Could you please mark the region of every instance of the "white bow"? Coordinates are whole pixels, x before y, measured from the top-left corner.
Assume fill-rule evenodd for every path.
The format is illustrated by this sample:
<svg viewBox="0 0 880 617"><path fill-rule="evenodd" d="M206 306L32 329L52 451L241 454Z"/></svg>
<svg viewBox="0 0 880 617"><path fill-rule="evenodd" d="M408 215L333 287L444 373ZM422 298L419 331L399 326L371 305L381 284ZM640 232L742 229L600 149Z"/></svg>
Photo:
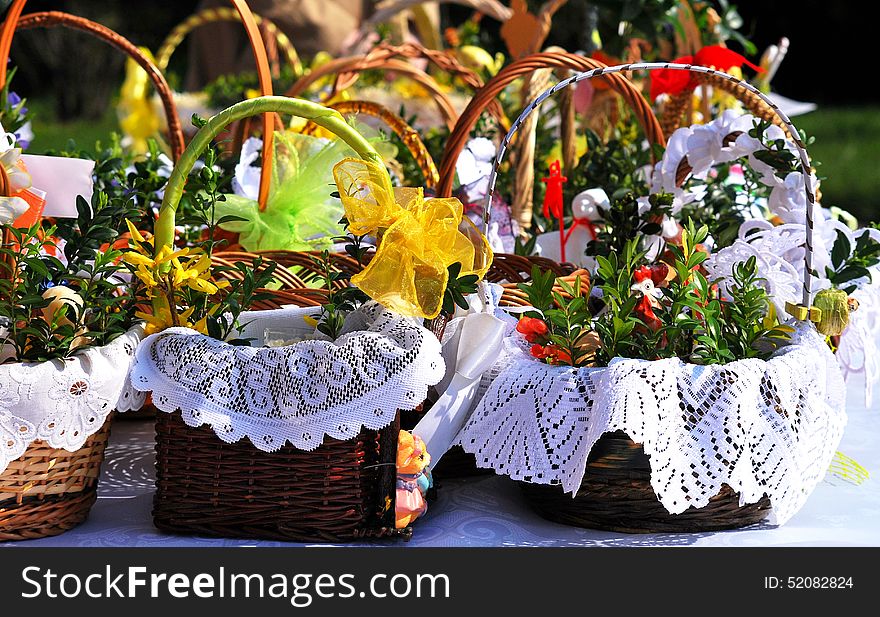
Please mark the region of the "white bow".
<svg viewBox="0 0 880 617"><path fill-rule="evenodd" d="M461 317L455 318L449 325L455 327L454 333L444 344L443 353L449 368L446 377L439 387L446 385L442 395L414 428L413 432L422 438L431 457L432 464L436 464L454 442L455 438L469 417L482 375L494 365L502 348L506 327L506 323L494 315L494 304L488 284L482 284L479 295L481 303L471 302L471 308Z"/></svg>

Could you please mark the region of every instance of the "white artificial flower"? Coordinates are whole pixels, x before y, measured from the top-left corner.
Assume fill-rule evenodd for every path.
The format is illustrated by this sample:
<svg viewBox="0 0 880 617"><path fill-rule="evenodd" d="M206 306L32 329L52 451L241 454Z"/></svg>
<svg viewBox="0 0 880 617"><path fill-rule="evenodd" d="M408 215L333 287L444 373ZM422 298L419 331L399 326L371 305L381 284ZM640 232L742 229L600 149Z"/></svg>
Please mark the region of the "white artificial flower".
<svg viewBox="0 0 880 617"><path fill-rule="evenodd" d="M262 139L251 137L243 143L239 161L236 165L232 182L232 189L235 194L254 201L258 200L261 168L253 165L260 155L262 147Z"/></svg>
<svg viewBox="0 0 880 617"><path fill-rule="evenodd" d="M864 374L864 401L867 408L873 405L873 385L880 377L880 358L878 358L876 333L880 327L880 277L875 277L875 282L858 289L850 296L858 302L858 308L850 316L849 323L840 338L835 356L842 370L844 378L848 380L854 375Z"/></svg>
<svg viewBox="0 0 880 617"><path fill-rule="evenodd" d="M693 131L687 141L687 153L688 161L693 170L693 175L698 177L703 176L716 164L729 162L737 159L746 154L737 145L736 141L725 143L725 138L729 135L739 133L746 133L754 126L755 118L750 115L742 115L733 110L727 110L718 118L707 124L693 127Z"/></svg>
<svg viewBox="0 0 880 617"><path fill-rule="evenodd" d="M651 189L653 193L665 192L673 193L678 189L676 178L679 166L681 162L687 154L687 142L693 132L693 127L683 127L676 130L669 138L663 158L655 165L652 177L652 184Z"/></svg>
<svg viewBox="0 0 880 617"><path fill-rule="evenodd" d="M12 223L27 211L29 207L27 203L19 197L12 197L0 196L0 224L8 224Z"/></svg>
<svg viewBox="0 0 880 617"><path fill-rule="evenodd" d="M468 185L489 177L496 154L496 148L494 143L488 139L483 137L469 139L456 162L456 171L461 185Z"/></svg>

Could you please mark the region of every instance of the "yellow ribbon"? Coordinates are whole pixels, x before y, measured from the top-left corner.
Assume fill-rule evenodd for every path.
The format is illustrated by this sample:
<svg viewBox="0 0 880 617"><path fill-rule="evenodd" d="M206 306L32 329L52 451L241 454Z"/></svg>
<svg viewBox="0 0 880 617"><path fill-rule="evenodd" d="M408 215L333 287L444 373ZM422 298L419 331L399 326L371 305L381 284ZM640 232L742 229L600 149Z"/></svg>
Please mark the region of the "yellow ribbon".
<svg viewBox="0 0 880 617"><path fill-rule="evenodd" d="M149 75L130 57L126 62L126 75L120 93L120 98L117 108L120 119L120 128L131 140L131 150L139 154L145 154L148 150L147 140L158 133L162 127L161 119L154 108L149 96L150 88ZM152 55L147 48L141 47L140 50L152 60Z"/></svg>
<svg viewBox="0 0 880 617"><path fill-rule="evenodd" d="M366 160L344 159L335 166L333 172L351 232L357 235L375 235L379 240L376 253L365 269L352 278L352 283L377 302L400 314L431 319L439 315L448 280L448 267L456 262L461 264L460 276L474 274L482 279L494 258L487 240L463 213L462 203L456 198L425 198L422 188L392 188L386 171L377 164Z"/></svg>

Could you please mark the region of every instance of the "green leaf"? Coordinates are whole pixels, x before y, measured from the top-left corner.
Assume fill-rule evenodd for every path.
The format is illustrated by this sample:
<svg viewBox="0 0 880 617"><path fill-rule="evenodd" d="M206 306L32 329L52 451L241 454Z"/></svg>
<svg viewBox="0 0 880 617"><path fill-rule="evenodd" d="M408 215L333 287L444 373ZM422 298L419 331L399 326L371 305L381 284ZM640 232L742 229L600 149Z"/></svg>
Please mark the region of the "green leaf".
<svg viewBox="0 0 880 617"><path fill-rule="evenodd" d="M687 260L686 267L689 271L694 269L708 259L708 254L701 251L696 251L691 254Z"/></svg>
<svg viewBox="0 0 880 617"><path fill-rule="evenodd" d="M219 226L225 224L233 222L246 222L249 220L239 216L233 215L226 215L215 221L215 225Z"/></svg>
<svg viewBox="0 0 880 617"><path fill-rule="evenodd" d="M840 271L836 272L831 280L836 285L841 285L844 283L863 277L871 276L868 269L864 267L850 264L841 269Z"/></svg>
<svg viewBox="0 0 880 617"><path fill-rule="evenodd" d="M35 272L40 276L45 277L49 277L49 271L48 269L41 259L37 257L38 258L34 258L26 259L24 261L27 267Z"/></svg>
<svg viewBox="0 0 880 617"><path fill-rule="evenodd" d="M835 270L840 268L849 257L852 251L852 248L849 240L846 234L840 231L837 231L837 236L832 248L831 255L831 260Z"/></svg>

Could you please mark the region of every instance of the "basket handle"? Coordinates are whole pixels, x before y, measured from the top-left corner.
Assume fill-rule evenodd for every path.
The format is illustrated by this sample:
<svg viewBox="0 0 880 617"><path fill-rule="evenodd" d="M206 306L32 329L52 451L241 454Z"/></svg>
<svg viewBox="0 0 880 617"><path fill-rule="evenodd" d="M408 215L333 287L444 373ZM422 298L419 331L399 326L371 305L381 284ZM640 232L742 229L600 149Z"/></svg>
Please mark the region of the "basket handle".
<svg viewBox="0 0 880 617"><path fill-rule="evenodd" d="M766 121L770 121L784 129L774 109L761 98L748 89L717 76L701 75L697 79L702 83L732 95L741 102L749 113ZM681 126L682 116L686 109L693 99L693 93L690 89L677 95L672 96L663 106L658 117L667 138L677 129Z"/></svg>
<svg viewBox="0 0 880 617"><path fill-rule="evenodd" d="M236 22L242 22L240 13L232 7L215 7L204 9L190 16L172 29L160 46L156 56L156 64L162 72L166 71L172 55L187 36L194 30L207 24L225 21ZM253 13L255 23L272 37L277 45L284 55L288 65L292 68L297 77L303 75L303 66L298 54L290 39L273 21Z"/></svg>
<svg viewBox="0 0 880 617"><path fill-rule="evenodd" d="M10 9L4 22L0 34L0 83L5 83L10 48L15 31L36 28L63 27L84 32L97 38L128 55L147 73L162 102L169 130L169 143L173 160L178 160L185 148L185 141L171 90L161 72L135 45L114 31L102 25L84 18L56 11L34 13L19 17L26 0L17 0Z"/></svg>
<svg viewBox="0 0 880 617"><path fill-rule="evenodd" d="M526 118L548 98L558 92L578 82L625 72L645 70L649 71L663 69L687 71L719 78L730 82L748 90L762 99L774 112L776 116L788 131L797 150L803 170L804 188L807 200L803 290L802 303L799 309L808 316L811 298L811 281L813 245L813 209L816 199L810 173L811 165L809 156L797 130L787 116L763 93L757 88L746 82L726 73L707 67L685 64L663 63L634 63L609 67L605 66L579 73L559 82L536 97L523 111L502 140L489 177L487 194L484 204L484 226L487 226L498 173L498 168L513 137Z"/></svg>
<svg viewBox="0 0 880 617"><path fill-rule="evenodd" d="M453 55L445 51L429 49L418 43L409 42L397 46L383 43L361 56L351 56L331 61L315 69L295 83L287 92L287 96L299 96L320 78L334 74L338 75L333 90L329 97L335 96L339 91L352 86L356 81L360 71L371 69L388 69L405 73L432 92L440 105L440 100L446 104L449 100L445 93L439 88L434 79L408 64L395 60L397 58L413 59L418 58L427 60L438 69L458 78L475 92L484 86L483 80L477 73L465 66ZM489 111L498 122L505 127L509 124L498 101L492 101ZM450 129L459 116L449 101L450 112L442 112L445 118L450 119L449 125Z"/></svg>
<svg viewBox="0 0 880 617"><path fill-rule="evenodd" d="M346 45L346 49L350 50L357 49L375 29L378 25L386 22L402 11L425 3L425 0L393 0L389 2L378 3L377 10L363 24L350 44ZM467 7L471 7L475 11L488 16L502 23L506 22L513 14L512 10L498 0L438 0L438 4L456 4Z"/></svg>
<svg viewBox="0 0 880 617"><path fill-rule="evenodd" d="M407 148L414 158L424 177L426 190L435 188L439 180L438 171L430 154L420 136L403 118L378 103L363 101L341 101L328 106L344 115L361 114L377 118L383 122L394 132ZM303 133L310 134L314 132L315 124L310 121L303 129Z"/></svg>
<svg viewBox="0 0 880 617"><path fill-rule="evenodd" d="M254 16L245 0L231 0L238 13L245 28L256 62L260 93L264 96L269 96L273 94L271 72L268 56L264 42ZM262 163L258 195L259 210L264 211L268 201L271 183L273 160L274 124L274 114L270 112L265 112L262 117L263 130Z"/></svg>
<svg viewBox="0 0 880 617"><path fill-rule="evenodd" d="M338 76L332 92L323 100L332 99L339 91L352 85L357 79L357 72L373 69L383 69L403 73L430 92L444 121L450 129L454 126L458 115L452 102L434 78L415 66L393 57L400 54L377 53L373 55L353 56L332 60L314 69L296 81L287 91L284 96L301 96L314 83L323 77L334 74ZM352 77L343 81L343 76Z"/></svg>
<svg viewBox="0 0 880 617"><path fill-rule="evenodd" d="M260 94L264 96L269 96L273 94L272 85L271 70L265 45L255 16L245 0L231 0L236 13L246 32L256 64ZM273 150L275 119L273 113L264 113L262 119L263 130L262 159L262 164L258 194L259 211L264 211L267 205L271 184L273 160Z"/></svg>
<svg viewBox="0 0 880 617"><path fill-rule="evenodd" d="M517 78L543 68L554 68L569 69L580 72L605 67L603 63L583 56L566 52L543 52L523 57L513 62L501 70L478 91L460 116L446 143L440 165L440 181L437 192L440 197L451 197L456 163L468 140L471 132L482 114L495 97ZM636 86L622 75L613 73L605 77L610 87L619 94L634 112L649 142L660 144L666 144L662 129L648 103Z"/></svg>
<svg viewBox="0 0 880 617"><path fill-rule="evenodd" d="M197 160L217 136L231 123L258 114L283 113L307 119L335 134L347 144L362 158L375 163L384 170L384 164L380 156L369 142L345 121L339 112L309 101L279 96L263 96L234 104L214 116L195 134L172 171L168 181L157 221L154 228L156 249L166 246L171 247L174 241L176 211L183 193L187 178ZM386 172L376 180L390 187L390 178Z"/></svg>

